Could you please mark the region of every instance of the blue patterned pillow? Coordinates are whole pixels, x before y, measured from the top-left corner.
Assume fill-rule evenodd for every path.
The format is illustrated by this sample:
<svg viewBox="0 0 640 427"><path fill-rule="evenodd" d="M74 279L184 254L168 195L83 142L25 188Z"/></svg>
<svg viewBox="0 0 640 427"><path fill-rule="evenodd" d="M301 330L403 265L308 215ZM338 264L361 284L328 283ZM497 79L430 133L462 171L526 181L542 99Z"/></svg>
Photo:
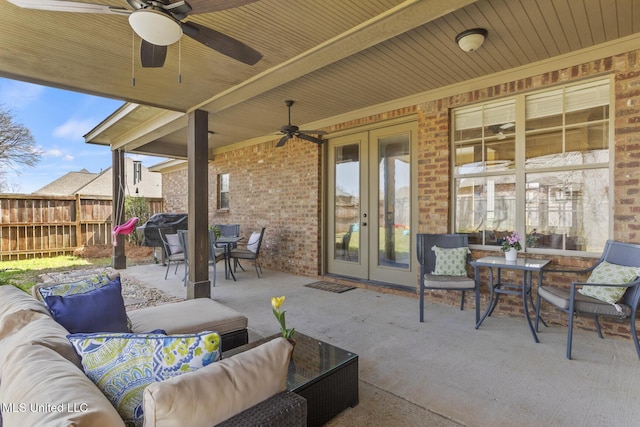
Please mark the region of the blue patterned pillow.
<svg viewBox="0 0 640 427"><path fill-rule="evenodd" d="M42 301L46 302L46 296L66 296L84 293L98 288L107 284L111 281L107 273L102 273L102 274L83 279L83 280L76 282L61 284L57 284L45 287L40 287L38 290Z"/></svg>
<svg viewBox="0 0 640 427"><path fill-rule="evenodd" d="M147 385L198 369L220 359L220 335L214 332L203 332L198 334L186 335L136 334L72 334L67 336L77 353L81 356L83 368L86 374L112 403L128 426L143 426L143 393Z"/></svg>

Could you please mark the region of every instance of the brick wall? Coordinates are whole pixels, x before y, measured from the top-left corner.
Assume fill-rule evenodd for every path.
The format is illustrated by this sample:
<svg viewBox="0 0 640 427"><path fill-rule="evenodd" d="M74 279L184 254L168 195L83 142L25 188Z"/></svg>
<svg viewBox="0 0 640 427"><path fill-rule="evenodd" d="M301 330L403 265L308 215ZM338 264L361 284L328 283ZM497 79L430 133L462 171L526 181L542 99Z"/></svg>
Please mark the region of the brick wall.
<svg viewBox="0 0 640 427"><path fill-rule="evenodd" d="M449 204L451 183L449 140L449 110L470 103L484 101L600 75L614 74L615 105L611 110L615 116L614 185L614 239L627 242L640 243L638 214L640 210L640 89L640 50L616 56L600 59L572 67L472 91L447 98L430 101L418 106L419 133L418 156L419 178L418 186L419 232L446 232L451 229ZM516 296L502 296L496 313L523 316L521 299ZM593 264L593 259L563 256L551 257L555 268L582 268ZM445 302L454 305L459 304L460 293L429 292L428 300ZM546 320L553 323L566 325L566 314L551 308L545 303L542 311ZM585 280L585 276L577 278L566 275L548 274L544 276L544 282L568 286L571 281ZM614 322L603 322L604 333L629 336L628 327ZM593 329L593 320L581 318L576 325ZM505 276L506 281L521 281L514 271ZM481 307L486 307L488 296L484 286ZM494 253L475 251L471 257L476 258ZM470 308L475 304L470 294L466 302ZM482 283L488 282L487 272L482 272Z"/></svg>
<svg viewBox="0 0 640 427"><path fill-rule="evenodd" d="M417 115L418 125L418 232L446 232L450 230L450 189L449 112L451 108L596 76L613 74L615 78L615 105L612 109L616 118L614 188L614 240L640 243L638 213L640 209L640 73L639 50L625 54L596 60L576 66L472 91L331 126L330 132L340 131L413 114ZM210 206L209 222L241 224L242 235L248 236L251 231L266 227L262 264L267 268L314 277L320 273L321 221L321 147L301 141L290 141L284 148L275 148L275 140L217 155L209 164ZM186 211L186 170L164 174L163 189L167 211ZM216 211L216 180L219 173L230 173L230 211ZM494 315L505 314L523 316L521 302L517 297L505 296ZM577 268L589 265L595 260L576 257L551 257L556 266ZM427 300L459 305L459 293L428 292ZM566 315L545 305L543 309L544 318L552 323L566 324ZM605 323L603 331L628 337L628 328L614 323ZM568 285L572 277L546 274L545 282ZM577 324L592 329L592 320L582 320ZM488 296L484 285L481 306L486 307ZM468 295L467 307L473 308L473 297ZM487 254L476 251L474 259ZM487 282L486 272L482 272L483 283Z"/></svg>
<svg viewBox="0 0 640 427"><path fill-rule="evenodd" d="M283 147L275 148L276 140L216 155L209 163L209 223L240 224L241 233L247 240L252 231L259 231L262 227L266 228L260 256L260 264L265 268L313 277L318 275L319 268L320 228L320 181L321 147L301 140L291 140ZM186 169L164 174L163 187L168 211L182 212L187 210L186 186L187 176ZM230 181L230 197L229 210L217 210L217 176L228 172Z"/></svg>
<svg viewBox="0 0 640 427"><path fill-rule="evenodd" d="M187 170L186 167L184 169L168 173L163 173L162 184L162 191L164 202L165 212L178 213L183 213L187 212L188 195L186 190L187 188Z"/></svg>

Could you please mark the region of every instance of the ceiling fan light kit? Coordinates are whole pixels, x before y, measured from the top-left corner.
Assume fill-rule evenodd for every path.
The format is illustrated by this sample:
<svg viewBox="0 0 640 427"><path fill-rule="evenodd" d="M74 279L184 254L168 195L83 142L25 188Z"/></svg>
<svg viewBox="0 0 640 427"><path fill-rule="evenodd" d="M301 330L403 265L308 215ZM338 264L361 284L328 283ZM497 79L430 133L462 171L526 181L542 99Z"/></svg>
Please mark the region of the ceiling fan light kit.
<svg viewBox="0 0 640 427"><path fill-rule="evenodd" d="M130 25L137 35L146 41L154 45L163 46L171 45L179 40L182 35L182 29L180 24L170 16L163 12L158 11L151 8L137 10L128 16Z"/></svg>
<svg viewBox="0 0 640 427"><path fill-rule="evenodd" d="M190 0L192 4L184 0L123 0L133 10L108 5L65 0L7 0L13 4L22 8L63 12L76 12L128 16L129 25L142 40L140 53L143 68L163 67L167 52L166 47L180 40L183 34L207 47L247 65L254 65L262 59L262 54L239 40L196 22L182 20L190 16L240 7L259 0Z"/></svg>
<svg viewBox="0 0 640 427"><path fill-rule="evenodd" d="M481 28L474 28L462 32L457 35L455 39L456 42L463 51L468 52L472 52L476 50L481 47L484 41L488 34L488 30Z"/></svg>

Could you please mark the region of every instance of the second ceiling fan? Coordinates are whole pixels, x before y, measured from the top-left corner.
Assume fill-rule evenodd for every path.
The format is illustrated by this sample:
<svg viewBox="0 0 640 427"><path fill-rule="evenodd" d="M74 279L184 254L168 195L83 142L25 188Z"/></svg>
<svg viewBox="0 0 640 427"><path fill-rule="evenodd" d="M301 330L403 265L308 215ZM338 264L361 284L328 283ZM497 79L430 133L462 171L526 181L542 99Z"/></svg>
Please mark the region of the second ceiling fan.
<svg viewBox="0 0 640 427"><path fill-rule="evenodd" d="M298 126L291 124L291 107L295 102L292 100L286 100L285 103L288 108L288 124L281 127L280 132L284 135L275 146L277 147L281 147L290 139L295 137L318 144L321 144L325 141L321 138L310 135L313 134L321 136L327 133L325 131L317 130L300 130Z"/></svg>
<svg viewBox="0 0 640 427"><path fill-rule="evenodd" d="M242 6L258 0L183 0L172 2L168 0L126 0L126 3L134 10L106 5L62 0L7 0L13 4L22 8L52 11L100 14L112 14L128 16L130 26L142 39L140 54L143 67L162 67L166 58L167 46L176 42L184 34L212 49L248 65L254 65L262 58L262 54L236 39L195 22L181 22L190 15L209 13Z"/></svg>

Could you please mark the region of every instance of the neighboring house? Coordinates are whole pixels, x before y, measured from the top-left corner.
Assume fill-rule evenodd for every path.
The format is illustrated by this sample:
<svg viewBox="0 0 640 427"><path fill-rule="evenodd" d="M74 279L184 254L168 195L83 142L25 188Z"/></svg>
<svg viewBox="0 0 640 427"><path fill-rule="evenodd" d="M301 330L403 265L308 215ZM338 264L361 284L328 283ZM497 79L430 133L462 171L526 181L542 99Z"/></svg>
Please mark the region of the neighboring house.
<svg viewBox="0 0 640 427"><path fill-rule="evenodd" d="M70 172L37 190L32 194L41 195L64 195L103 196L112 197L112 168L110 167L99 173L92 173L85 169L75 172ZM150 171L139 162L125 157L125 182L123 183L124 193L130 196L153 198L162 198L162 174Z"/></svg>

